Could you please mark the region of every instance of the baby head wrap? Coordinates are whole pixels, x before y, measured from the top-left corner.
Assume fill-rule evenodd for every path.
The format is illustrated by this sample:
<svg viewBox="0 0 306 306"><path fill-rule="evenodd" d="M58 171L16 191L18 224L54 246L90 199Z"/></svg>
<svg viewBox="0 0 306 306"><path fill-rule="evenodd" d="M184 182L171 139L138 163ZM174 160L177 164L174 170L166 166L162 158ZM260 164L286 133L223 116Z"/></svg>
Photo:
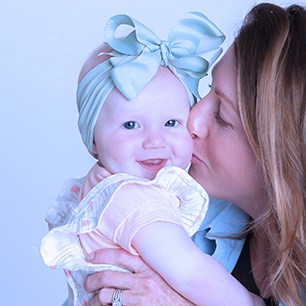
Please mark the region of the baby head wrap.
<svg viewBox="0 0 306 306"><path fill-rule="evenodd" d="M166 66L180 79L187 89L190 99L190 105L194 105L194 97L199 98L198 87L200 79L206 75L208 70L222 52L221 45L225 37L219 28L203 14L198 12L190 12L185 15L174 25L169 34L167 41L161 40L148 28L138 21L126 15L117 15L109 19L105 28L105 42L113 51L102 54L108 54L110 58L99 64L87 73L79 84L77 91L77 102L79 114L78 126L84 143L88 150L92 154L94 128L101 109L111 90L116 87L128 100L134 99L156 74L160 66ZM115 37L116 32L121 25L131 26L132 30L129 34L119 38Z"/></svg>

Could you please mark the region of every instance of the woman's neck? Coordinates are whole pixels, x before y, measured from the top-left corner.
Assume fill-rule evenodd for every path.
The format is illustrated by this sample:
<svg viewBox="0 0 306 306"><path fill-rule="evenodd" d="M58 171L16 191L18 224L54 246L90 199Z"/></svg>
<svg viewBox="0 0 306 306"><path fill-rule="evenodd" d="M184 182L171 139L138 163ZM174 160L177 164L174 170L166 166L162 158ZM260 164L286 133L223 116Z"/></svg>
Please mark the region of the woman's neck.
<svg viewBox="0 0 306 306"><path fill-rule="evenodd" d="M254 197L250 199L250 198L245 199L247 198L242 199L241 198L239 202L235 201L231 201L234 203L247 213L253 220L257 220L259 219L266 214L269 204L267 194L266 196L264 192L262 193L258 195L258 194Z"/></svg>
<svg viewBox="0 0 306 306"><path fill-rule="evenodd" d="M268 255L270 247L269 240L265 233L255 233L251 235L250 244L250 256L252 271L253 276L256 284L263 297L267 298L271 296L271 292L266 288L269 288L268 268L269 264L268 260L269 256Z"/></svg>

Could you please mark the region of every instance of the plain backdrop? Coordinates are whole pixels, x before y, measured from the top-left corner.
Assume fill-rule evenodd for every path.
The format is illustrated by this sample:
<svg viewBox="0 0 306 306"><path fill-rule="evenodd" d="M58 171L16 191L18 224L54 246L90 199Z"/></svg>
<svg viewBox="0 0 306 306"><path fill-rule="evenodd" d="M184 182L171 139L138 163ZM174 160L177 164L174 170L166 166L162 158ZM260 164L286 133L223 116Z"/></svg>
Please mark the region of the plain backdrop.
<svg viewBox="0 0 306 306"><path fill-rule="evenodd" d="M89 52L103 41L103 31L106 20L115 14L124 13L131 15L151 28L160 38L165 39L172 24L185 12L197 10L203 12L217 24L227 36L224 49L230 44L245 14L253 5L263 1L241 0L62 0L30 0L26 1L12 0L1 3L0 20L0 133L1 138L0 163L1 218L0 227L1 246L0 305L27 306L52 306L61 305L66 296L66 284L62 271L52 270L44 265L39 252L41 238L47 233L47 226L44 220L47 209L67 178L84 176L94 161L87 152L81 141L77 127L77 111L75 103L75 92L78 73ZM279 0L273 3L286 5L292 2Z"/></svg>

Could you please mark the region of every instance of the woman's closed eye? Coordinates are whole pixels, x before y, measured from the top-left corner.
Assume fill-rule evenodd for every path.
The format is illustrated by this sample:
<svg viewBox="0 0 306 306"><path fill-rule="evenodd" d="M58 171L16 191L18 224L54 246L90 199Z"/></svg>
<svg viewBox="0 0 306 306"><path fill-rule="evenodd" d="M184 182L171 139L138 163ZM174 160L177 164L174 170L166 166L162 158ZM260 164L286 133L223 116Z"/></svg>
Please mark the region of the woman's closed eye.
<svg viewBox="0 0 306 306"><path fill-rule="evenodd" d="M224 120L220 112L220 104L221 104L220 102L215 112L214 113L214 117L216 121L220 126L225 127L232 127L232 124L231 124Z"/></svg>

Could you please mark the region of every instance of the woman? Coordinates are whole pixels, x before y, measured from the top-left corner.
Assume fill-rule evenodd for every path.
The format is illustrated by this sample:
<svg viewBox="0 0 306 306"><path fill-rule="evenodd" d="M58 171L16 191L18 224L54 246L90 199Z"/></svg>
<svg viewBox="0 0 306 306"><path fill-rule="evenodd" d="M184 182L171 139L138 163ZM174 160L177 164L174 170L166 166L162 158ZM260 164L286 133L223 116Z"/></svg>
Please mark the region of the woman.
<svg viewBox="0 0 306 306"><path fill-rule="evenodd" d="M305 292L306 277L305 256L306 252L305 231L306 192L306 12L304 8L295 5L286 9L270 4L259 4L251 10L233 44L213 70L213 78L211 90L207 96L192 109L188 126L194 140L194 153L190 173L207 191L212 196L233 202L251 216L252 221L247 232L247 239L233 274L239 280L250 290L265 298L267 305L281 303L285 305L304 305L302 297ZM88 291L99 290L91 305L110 304L115 287L123 289L122 305L188 305L188 301L184 300L177 294L153 271L138 258L119 251L100 251L90 258L94 262L109 262L129 268L135 274L124 274L117 272L103 272L89 277L85 285ZM253 272L244 276L241 271L247 270L249 261Z"/></svg>

